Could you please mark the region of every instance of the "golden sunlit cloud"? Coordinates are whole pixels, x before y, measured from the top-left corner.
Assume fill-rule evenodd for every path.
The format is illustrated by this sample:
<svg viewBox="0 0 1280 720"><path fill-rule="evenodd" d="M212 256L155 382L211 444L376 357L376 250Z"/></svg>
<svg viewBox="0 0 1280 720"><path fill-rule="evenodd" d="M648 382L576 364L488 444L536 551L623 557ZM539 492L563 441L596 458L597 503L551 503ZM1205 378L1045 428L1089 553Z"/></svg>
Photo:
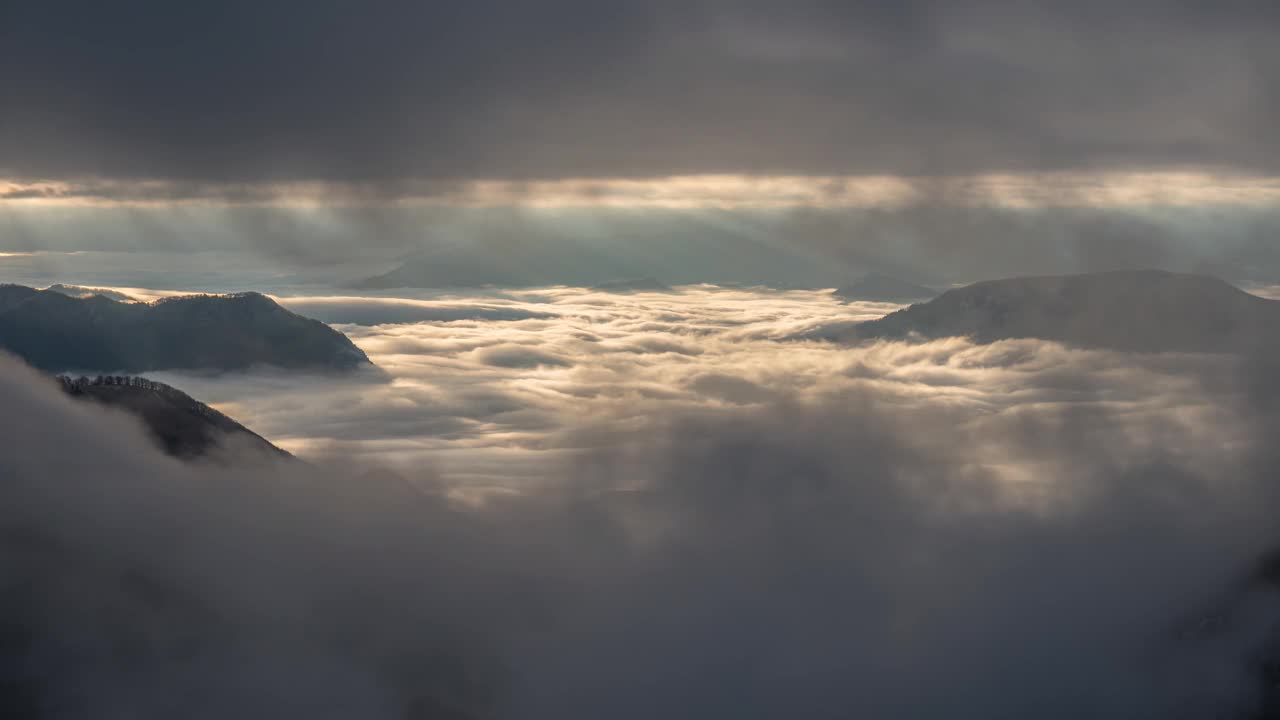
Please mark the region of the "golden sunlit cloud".
<svg viewBox="0 0 1280 720"><path fill-rule="evenodd" d="M362 207L430 205L466 207L722 209L875 208L917 205L988 206L1014 208L1233 205L1263 206L1280 203L1280 177L1190 171L1082 173L990 174L956 177L745 175L719 174L640 178L579 178L529 181L483 180L462 182L402 181L391 186L324 182L240 184L177 183L162 181L0 181L0 203L39 206L99 206L238 205L297 207L331 206Z"/></svg>

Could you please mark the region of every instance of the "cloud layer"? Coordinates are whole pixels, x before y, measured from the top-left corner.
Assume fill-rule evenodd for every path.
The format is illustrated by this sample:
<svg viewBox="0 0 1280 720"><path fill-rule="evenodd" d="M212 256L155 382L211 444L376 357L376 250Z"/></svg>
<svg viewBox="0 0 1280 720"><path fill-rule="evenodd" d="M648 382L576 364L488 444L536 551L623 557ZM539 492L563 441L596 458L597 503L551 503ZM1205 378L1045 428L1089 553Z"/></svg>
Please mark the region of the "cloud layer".
<svg viewBox="0 0 1280 720"><path fill-rule="evenodd" d="M890 303L842 303L828 291L779 291L692 286L669 292L617 294L565 287L472 294L423 294L420 299L325 296L281 297L287 307L325 319L360 319L361 325L340 325L390 378L317 379L294 375L203 377L163 374L159 378L209 401L291 451L306 454L337 451L402 468L425 462L439 463L454 477L470 476L476 485L511 484L519 475L541 477L543 465L577 449L585 434L597 438L590 443L650 432L674 411L720 417L790 399L817 401L868 388L901 405L968 408L995 433L1004 418L1080 404L1123 403L1138 425L1177 409L1183 414L1208 412L1213 406L1193 379L1231 369L1229 358L1210 356L1149 356L1073 350L1047 343L1012 341L983 346L956 339L922 346L886 344L854 349L822 342L792 340L855 321L873 319L899 307ZM1229 438L1240 429L1203 416L1201 433ZM433 320L405 323L406 313Z"/></svg>
<svg viewBox="0 0 1280 720"><path fill-rule="evenodd" d="M782 338L833 322L875 318L897 306L885 304L842 305L827 291L771 291L692 286L679 291L620 294L565 287L467 294L424 293L424 299L308 296L279 298L287 308L325 320L356 320L360 325L338 325L393 379L388 385L378 377L322 380L292 375L215 378L163 374L158 376L220 407L289 450L305 454L331 448L395 464L429 459L449 465L451 475L513 472L507 458L523 458L529 473L541 473L542 460L574 449L574 431L589 427L595 432L644 431L648 419L677 409L724 408L763 402L788 392L838 383L847 361L834 346L779 342Z"/></svg>
<svg viewBox="0 0 1280 720"><path fill-rule="evenodd" d="M1126 356L1021 340L978 346L959 339L852 349L775 339L819 321L883 312L881 306L842 306L822 293L687 289L679 293L618 295L555 287L501 297L439 299L447 307L536 307L556 318L479 319L347 327L392 377L341 382L264 375L181 383L276 440L318 439L313 465L268 472L183 465L155 453L134 423L64 398L46 382L8 361L0 377L0 430L10 443L0 458L0 599L5 609L6 703L69 718L137 715L367 717L1005 717L1202 718L1248 711L1262 702L1259 663L1269 659L1278 615L1273 593L1252 579L1264 552L1275 547L1275 367L1211 354ZM373 460L399 467L399 474L367 471Z"/></svg>

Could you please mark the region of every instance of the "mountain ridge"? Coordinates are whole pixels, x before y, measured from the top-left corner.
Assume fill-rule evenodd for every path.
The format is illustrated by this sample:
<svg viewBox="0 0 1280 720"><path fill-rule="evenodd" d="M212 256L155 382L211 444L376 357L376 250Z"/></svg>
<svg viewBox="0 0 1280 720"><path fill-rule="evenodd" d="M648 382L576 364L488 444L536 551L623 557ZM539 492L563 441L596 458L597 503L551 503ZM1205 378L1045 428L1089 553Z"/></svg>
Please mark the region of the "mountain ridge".
<svg viewBox="0 0 1280 720"><path fill-rule="evenodd" d="M879 273L872 272L852 284L838 288L834 294L842 299L893 302L902 302L934 298L938 293L935 289L913 283Z"/></svg>
<svg viewBox="0 0 1280 720"><path fill-rule="evenodd" d="M163 451L172 456L186 460L198 458L220 459L220 453L234 453L237 458L244 458L246 454L262 459L292 459L292 455L223 413L167 384L137 376L100 375L95 377L58 375L56 379L64 393L79 400L96 402L105 406L123 410L139 418Z"/></svg>
<svg viewBox="0 0 1280 720"><path fill-rule="evenodd" d="M138 299L127 294L106 288L89 287L56 283L49 286L44 290L61 293L75 298L84 299L96 295L100 295L108 299L124 303L138 302Z"/></svg>
<svg viewBox="0 0 1280 720"><path fill-rule="evenodd" d="M111 371L131 374L160 370L240 370L261 365L297 370L346 371L371 364L366 355L344 335L319 321L295 314L261 293L252 292L223 295L192 295L164 298L150 302L121 303L99 294L78 298L53 290L39 290L19 285L0 285L0 346L37 368L51 372Z"/></svg>
<svg viewBox="0 0 1280 720"><path fill-rule="evenodd" d="M928 338L963 336L982 343L1014 338L1037 338L1082 347L1144 352L1237 352L1280 347L1280 302L1252 295L1216 277L1156 270L1121 270L1086 274L1024 277L985 281L947 291L928 302L915 304L880 318L854 325L852 340Z"/></svg>

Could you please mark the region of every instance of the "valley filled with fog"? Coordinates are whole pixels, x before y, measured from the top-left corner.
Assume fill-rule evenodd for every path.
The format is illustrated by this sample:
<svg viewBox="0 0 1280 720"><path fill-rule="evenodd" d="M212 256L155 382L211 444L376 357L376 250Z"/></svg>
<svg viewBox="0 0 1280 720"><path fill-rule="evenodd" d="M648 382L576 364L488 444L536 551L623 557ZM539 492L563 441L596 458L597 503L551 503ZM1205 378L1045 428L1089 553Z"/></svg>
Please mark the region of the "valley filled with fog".
<svg viewBox="0 0 1280 720"><path fill-rule="evenodd" d="M317 459L333 456L403 472L430 467L468 491L516 490L584 451L625 447L669 431L672 420L695 418L711 423L783 406L801 409L867 399L897 414L949 419L941 436L922 433L914 440L965 453L964 466L993 470L1045 490L1056 476L1035 457L1010 457L1008 448L956 443L956 432L1002 434L1018 426L1094 416L1125 427L1126 439L1172 448L1166 433L1186 435L1207 452L1220 452L1244 420L1232 408L1245 398L1226 381L1243 361L1228 355L1186 353L1155 355L1077 349L1027 338L980 344L959 338L923 343L885 342L856 346L810 339L897 310L898 303L842 301L827 290L779 290L702 285L657 292L613 292L566 287L484 291L383 291L376 295L326 294L276 296L287 309L331 323L365 351L375 366L346 376L269 369L218 374L168 371L149 374L203 399L295 454ZM140 298L154 295L140 288L125 288Z"/></svg>
<svg viewBox="0 0 1280 720"><path fill-rule="evenodd" d="M874 318L897 306L880 303L841 304L827 291L769 291L698 286L671 292L613 293L562 287L416 297L286 296L278 299L290 310L333 323L363 349L377 367L350 377L325 378L269 371L214 377L161 373L158 377L202 396L250 424L288 450L306 456L333 452L402 468L426 462L483 485L516 482L581 447L586 432L606 442L646 436L670 413L734 413L790 396L819 399L850 384L839 380L848 363L836 346L785 340L827 324Z"/></svg>
<svg viewBox="0 0 1280 720"><path fill-rule="evenodd" d="M960 707L966 717L1195 717L1245 711L1263 701L1257 664L1270 655L1279 621L1267 558L1275 549L1280 392L1271 358L1219 352L1134 353L1072 347L1037 339L836 342L820 339L901 308L900 304L841 300L830 291L696 285L622 292L563 286L514 289L365 291L283 283L264 286L286 309L331 323L366 353L373 365L340 375L283 370L148 372L231 416L303 461L270 467L181 464L163 456L123 417L71 402L7 359L0 395L9 413L1 522L21 528L25 518L78 518L41 537L60 570L17 554L42 603L14 606L25 627L70 628L34 645L35 666L82 692L63 700L68 717L88 717L101 706L207 717L306 713L310 717L848 717L939 717ZM114 284L112 290L145 300L183 292ZM58 436L75 437L76 453L64 453ZM197 713L190 697L217 698Z"/></svg>

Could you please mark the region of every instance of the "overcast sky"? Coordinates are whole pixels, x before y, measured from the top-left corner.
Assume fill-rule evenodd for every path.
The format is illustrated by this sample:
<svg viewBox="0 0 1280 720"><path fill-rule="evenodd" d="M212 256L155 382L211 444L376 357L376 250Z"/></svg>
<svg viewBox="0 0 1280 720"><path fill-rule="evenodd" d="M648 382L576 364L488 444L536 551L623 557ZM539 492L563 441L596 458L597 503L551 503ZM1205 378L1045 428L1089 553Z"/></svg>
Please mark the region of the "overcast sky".
<svg viewBox="0 0 1280 720"><path fill-rule="evenodd" d="M412 257L477 256L476 282L591 284L646 273L668 282L755 282L826 287L873 269L938 284L1017 274L1151 267L1216 273L1240 282L1280 282L1280 153L1274 130L1280 123L1280 4L1262 1L870 1L586 0L344 3L331 0L191 3L70 1L0 5L0 252L100 250L242 250L291 263L382 263L346 272L353 281ZM603 255L587 272L510 274L487 266L503 257L534 257L553 268L573 268Z"/></svg>
<svg viewBox="0 0 1280 720"><path fill-rule="evenodd" d="M320 0L264 3L75 2L6 4L0 12L0 166L13 181L97 178L236 183L272 180L401 183L414 180L539 179L707 174L939 175L1056 170L1141 169L1198 166L1270 174L1280 162L1274 135L1280 100L1273 80L1280 69L1280 6L1266 1L1176 2L1082 0L1078 2L791 1L787 2L556 0L535 3L480 0L360 4Z"/></svg>

